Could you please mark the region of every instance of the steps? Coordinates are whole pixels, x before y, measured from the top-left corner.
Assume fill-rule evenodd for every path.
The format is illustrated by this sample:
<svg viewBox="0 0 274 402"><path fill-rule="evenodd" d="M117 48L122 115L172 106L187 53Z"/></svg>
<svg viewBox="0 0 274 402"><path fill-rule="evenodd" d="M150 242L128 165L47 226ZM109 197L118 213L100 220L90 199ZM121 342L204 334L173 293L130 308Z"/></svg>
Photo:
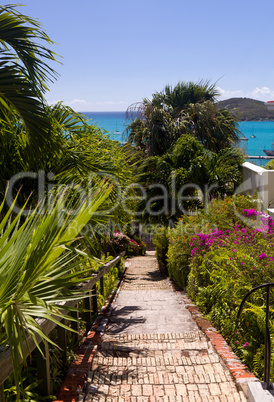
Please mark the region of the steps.
<svg viewBox="0 0 274 402"><path fill-rule="evenodd" d="M125 278L119 294L112 307L112 312L104 334L93 358L84 387L79 394L78 402L104 401L111 402L205 402L246 402L243 392L237 390L235 383L228 368L213 347L207 336L198 327L182 300L181 292L175 292L169 280L160 273L153 252L148 252L146 256L136 257L130 260Z"/></svg>
<svg viewBox="0 0 274 402"><path fill-rule="evenodd" d="M228 370L221 362L220 358L214 351L201 331L194 332L159 334L123 334L115 336L105 335L93 360L92 367L88 374L85 402L98 401L148 401L191 401L195 402L214 401L233 401L241 402L245 401L244 395L238 392Z"/></svg>

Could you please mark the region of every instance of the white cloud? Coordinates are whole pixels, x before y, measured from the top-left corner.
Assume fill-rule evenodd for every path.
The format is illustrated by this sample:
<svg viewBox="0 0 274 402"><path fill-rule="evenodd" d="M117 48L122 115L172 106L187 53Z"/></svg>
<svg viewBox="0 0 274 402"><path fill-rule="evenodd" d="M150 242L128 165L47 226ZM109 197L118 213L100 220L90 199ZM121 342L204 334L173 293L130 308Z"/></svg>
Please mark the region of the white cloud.
<svg viewBox="0 0 274 402"><path fill-rule="evenodd" d="M228 90L218 87L216 88L221 96L217 99L219 100L223 100L235 97L243 97L264 101L274 100L274 91L269 88L265 86L261 88L256 87L256 88L250 91L236 90Z"/></svg>
<svg viewBox="0 0 274 402"><path fill-rule="evenodd" d="M216 88L220 95L218 98L218 100L223 100L235 97L243 97L245 96L242 90L226 90L219 87L216 87Z"/></svg>
<svg viewBox="0 0 274 402"><path fill-rule="evenodd" d="M256 88L253 92L255 93L253 94L258 94L262 95L267 94L269 95L271 92L271 90L267 87L264 87L260 88Z"/></svg>
<svg viewBox="0 0 274 402"><path fill-rule="evenodd" d="M249 92L249 97L259 100L264 101L274 100L274 91L267 87L263 87L261 88L257 88L250 93Z"/></svg>
<svg viewBox="0 0 274 402"><path fill-rule="evenodd" d="M86 100L80 99L74 99L68 103L71 105L76 104L86 104L87 102Z"/></svg>

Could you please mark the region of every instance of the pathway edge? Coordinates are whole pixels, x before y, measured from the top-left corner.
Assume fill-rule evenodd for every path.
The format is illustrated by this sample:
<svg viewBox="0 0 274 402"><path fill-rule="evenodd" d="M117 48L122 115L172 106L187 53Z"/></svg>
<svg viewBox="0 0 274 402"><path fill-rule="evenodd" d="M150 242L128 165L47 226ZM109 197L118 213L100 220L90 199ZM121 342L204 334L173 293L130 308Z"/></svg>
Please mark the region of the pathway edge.
<svg viewBox="0 0 274 402"><path fill-rule="evenodd" d="M111 292L104 305L99 312L98 315L87 334L84 341L76 351L77 359L70 365L68 373L62 383L55 402L83 402L85 394L83 388L86 381L88 372L92 365L93 358L104 334L108 320L113 309L113 305L119 294L125 275L130 264L130 258L124 261L124 270L117 282L116 289Z"/></svg>
<svg viewBox="0 0 274 402"><path fill-rule="evenodd" d="M201 331L205 334L222 361L229 370L234 380L239 391L243 392L248 401L253 402L274 401L274 398L269 391L263 389L263 383L252 373L249 370L242 362L239 357L235 354L223 337L203 315L199 309L189 296L186 291L182 290L171 278L168 278L175 292L181 293L181 297L192 317Z"/></svg>

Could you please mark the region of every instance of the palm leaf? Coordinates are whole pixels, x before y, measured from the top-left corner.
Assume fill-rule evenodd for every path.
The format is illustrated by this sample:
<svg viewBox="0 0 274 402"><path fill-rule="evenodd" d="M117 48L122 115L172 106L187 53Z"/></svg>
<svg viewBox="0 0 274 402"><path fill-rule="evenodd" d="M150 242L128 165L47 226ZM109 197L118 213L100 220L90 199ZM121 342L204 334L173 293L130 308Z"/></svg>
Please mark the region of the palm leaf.
<svg viewBox="0 0 274 402"><path fill-rule="evenodd" d="M4 219L9 233L9 238L1 241L5 235L4 229L0 241L0 273L1 277L0 290L0 331L2 344L9 344L14 368L18 367L22 358L25 363L29 339L33 340L38 348L39 346L38 337L45 341L50 341L42 331L35 318L39 317L50 320L56 324L61 325L58 319L63 316L60 311L64 308L60 303L61 300L75 300L83 296L82 291L75 287L86 277L88 270L84 263L91 258L85 253L75 253L73 247L66 247L74 242L78 234L110 194L113 188L107 183L102 180L92 200L81 200L82 204L76 215L71 214L63 215L61 221L58 216L64 207L64 199L60 199L50 207L46 214L40 215L35 211L29 216L21 227L17 227L13 221L9 221L10 211ZM17 386L20 380L19 374L15 373L15 379ZM78 272L74 271L77 266ZM8 229L12 225L12 230Z"/></svg>
<svg viewBox="0 0 274 402"><path fill-rule="evenodd" d="M55 61L56 54L44 46L43 42L50 45L54 44L41 28L41 24L36 20L22 14L16 9L16 5L10 5L0 7L0 44L5 52L9 55L13 65L21 68L21 71L35 87L38 95L47 89L46 81L52 81L56 78L57 74L47 63L50 61Z"/></svg>

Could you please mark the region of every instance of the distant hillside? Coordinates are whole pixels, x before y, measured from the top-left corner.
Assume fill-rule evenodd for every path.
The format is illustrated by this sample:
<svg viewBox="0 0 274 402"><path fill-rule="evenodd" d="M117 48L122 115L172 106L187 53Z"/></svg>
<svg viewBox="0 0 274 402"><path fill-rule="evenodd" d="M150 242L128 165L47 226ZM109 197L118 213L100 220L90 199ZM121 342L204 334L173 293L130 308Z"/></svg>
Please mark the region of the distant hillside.
<svg viewBox="0 0 274 402"><path fill-rule="evenodd" d="M264 102L248 98L231 98L226 100L220 101L218 103L220 108L225 108L229 110L231 114L233 114L238 120L243 121L247 120L248 121L274 120L274 111L268 111L266 106L265 106Z"/></svg>

